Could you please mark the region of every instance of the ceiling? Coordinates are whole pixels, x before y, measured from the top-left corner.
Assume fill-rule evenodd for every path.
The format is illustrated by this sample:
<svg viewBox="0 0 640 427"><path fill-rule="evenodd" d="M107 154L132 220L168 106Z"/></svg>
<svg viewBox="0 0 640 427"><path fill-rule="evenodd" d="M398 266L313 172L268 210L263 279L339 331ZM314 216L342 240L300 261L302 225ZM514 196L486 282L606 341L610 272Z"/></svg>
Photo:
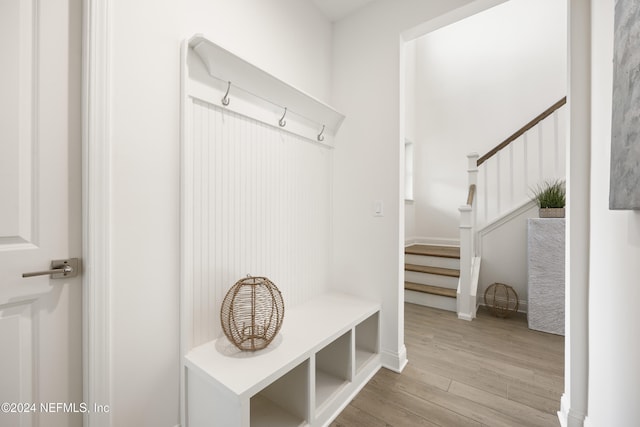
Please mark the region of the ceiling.
<svg viewBox="0 0 640 427"><path fill-rule="evenodd" d="M312 0L327 17L330 21L334 22L340 20L354 11L375 0Z"/></svg>

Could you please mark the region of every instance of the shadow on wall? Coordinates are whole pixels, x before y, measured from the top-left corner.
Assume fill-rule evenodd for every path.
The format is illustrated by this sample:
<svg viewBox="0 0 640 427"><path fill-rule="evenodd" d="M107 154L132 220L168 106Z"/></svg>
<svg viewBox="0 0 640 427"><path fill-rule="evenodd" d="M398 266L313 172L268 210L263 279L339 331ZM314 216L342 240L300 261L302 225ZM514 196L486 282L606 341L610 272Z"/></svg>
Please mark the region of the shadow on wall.
<svg viewBox="0 0 640 427"><path fill-rule="evenodd" d="M518 295L520 312L527 312L527 218L538 218L538 207L534 202L528 202L513 214L489 225L478 232L478 246L482 254L482 261L477 296L479 303L484 304L483 295L488 286L496 282L507 284L513 287Z"/></svg>

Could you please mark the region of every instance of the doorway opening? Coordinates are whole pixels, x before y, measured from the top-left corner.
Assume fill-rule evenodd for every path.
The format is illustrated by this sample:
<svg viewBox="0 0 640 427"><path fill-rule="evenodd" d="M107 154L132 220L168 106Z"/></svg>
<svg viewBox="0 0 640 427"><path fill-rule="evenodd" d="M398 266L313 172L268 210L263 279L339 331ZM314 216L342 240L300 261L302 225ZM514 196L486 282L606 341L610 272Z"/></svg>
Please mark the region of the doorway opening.
<svg viewBox="0 0 640 427"><path fill-rule="evenodd" d="M411 154L405 158L405 170L412 170L412 198L404 200L405 276L405 302L458 312L460 319L458 278L436 277L431 270L438 268L448 276L458 267L444 264L428 265L419 258L421 247L457 248L460 244L460 207L472 195L466 172L479 158L567 95L567 3L554 1L511 0L509 1L477 2L464 13L453 14L445 19L427 23L403 34L401 61L401 141L411 141ZM507 282L516 289L524 317L527 310L527 218L537 216L537 208L531 201L527 190L539 182L551 179L564 179L568 145L568 109L564 104L560 109L551 113L545 127L536 129L519 137L520 146L513 145L493 159L493 172L477 173L480 184L492 184L497 189L489 196L485 193L479 196L474 186L476 201L484 211L473 215L484 215L484 226L491 225L491 235L473 232L473 250L484 244L483 258L473 299L474 304L481 303L485 289L493 282ZM546 408L547 414L558 411L564 376L561 370L553 395L553 407ZM551 358L562 368L565 356L559 354ZM466 158L472 152L478 153L476 160ZM548 145L543 140L548 133L552 140ZM525 157L523 166L513 161ZM454 289L448 294L439 288ZM564 348L563 340L556 347Z"/></svg>

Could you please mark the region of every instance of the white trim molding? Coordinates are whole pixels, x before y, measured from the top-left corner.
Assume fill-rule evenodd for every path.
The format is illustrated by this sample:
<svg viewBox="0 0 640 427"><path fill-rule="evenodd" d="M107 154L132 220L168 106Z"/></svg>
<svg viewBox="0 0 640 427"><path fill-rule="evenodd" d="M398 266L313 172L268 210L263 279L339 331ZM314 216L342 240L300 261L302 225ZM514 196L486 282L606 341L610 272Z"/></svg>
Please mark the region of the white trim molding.
<svg viewBox="0 0 640 427"><path fill-rule="evenodd" d="M557 413L557 414L561 427L567 427L568 419L568 397L565 392L561 397L560 405L560 409Z"/></svg>
<svg viewBox="0 0 640 427"><path fill-rule="evenodd" d="M406 346L403 344L398 353L382 349L381 354L381 362L383 367L397 373L401 373L406 366L408 362L407 355Z"/></svg>
<svg viewBox="0 0 640 427"><path fill-rule="evenodd" d="M567 209L566 250L565 341L565 387L558 416L562 424L568 427L583 427L588 410L588 387L589 365L588 359L589 311L590 218L591 126L591 69L592 65L591 52L591 0L569 0L568 19L568 35L569 49L568 72L569 141L567 154Z"/></svg>
<svg viewBox="0 0 640 427"><path fill-rule="evenodd" d="M401 40L408 41L416 39L428 33L456 22L508 1L509 0L475 0L465 5L427 21L408 29L401 33Z"/></svg>
<svg viewBox="0 0 640 427"><path fill-rule="evenodd" d="M83 291L83 400L91 408L94 404L111 407L112 400L111 389L111 229L111 55L111 0L83 0L83 103L82 107L83 231L83 248L84 266ZM85 412L83 422L84 427L112 427L111 411L102 413Z"/></svg>
<svg viewBox="0 0 640 427"><path fill-rule="evenodd" d="M478 232L479 235L484 236L497 229L519 216L536 207L536 202L532 200L528 200L513 209L502 214L497 218L482 227Z"/></svg>
<svg viewBox="0 0 640 427"><path fill-rule="evenodd" d="M406 237L405 240L405 247L407 247L416 244L432 245L441 246L460 246L460 240L453 238L446 238L424 237Z"/></svg>

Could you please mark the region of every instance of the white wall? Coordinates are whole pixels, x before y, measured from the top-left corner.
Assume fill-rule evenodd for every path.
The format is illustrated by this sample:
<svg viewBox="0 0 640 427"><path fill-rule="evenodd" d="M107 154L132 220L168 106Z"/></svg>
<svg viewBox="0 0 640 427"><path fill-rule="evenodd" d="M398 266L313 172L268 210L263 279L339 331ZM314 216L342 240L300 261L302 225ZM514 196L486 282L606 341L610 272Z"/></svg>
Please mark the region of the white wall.
<svg viewBox="0 0 640 427"><path fill-rule="evenodd" d="M466 0L379 0L371 3L357 13L334 24L333 89L333 106L347 116L338 136L334 156L334 210L333 285L338 288L348 287L351 292L383 301L382 322L383 364L398 370L404 359L404 336L402 328L404 317L402 296L404 231L401 219L404 215L401 175L402 169L401 147L404 143L404 101L401 96L404 74L400 73L401 46L400 37L402 33L428 21L427 26L445 25L471 12L466 8L443 18L439 17L453 10L472 3ZM381 199L384 203L384 217L372 216L372 202ZM500 1L474 1L472 7L481 8Z"/></svg>
<svg viewBox="0 0 640 427"><path fill-rule="evenodd" d="M416 137L416 111L415 107L416 99L416 67L415 63L416 59L416 43L408 43L405 47L405 52L404 67L404 92L405 96L404 105L404 117L405 139L415 145ZM415 236L415 205L413 200L405 200L404 209L405 207L405 236Z"/></svg>
<svg viewBox="0 0 640 427"><path fill-rule="evenodd" d="M640 422L640 342L638 338L638 314L637 303L640 299L640 288L637 283L640 273L640 211L612 211L608 210L611 136L613 36L614 13L614 0L592 1L592 104L591 209L589 315L589 376L588 421L585 425L593 426L636 425Z"/></svg>
<svg viewBox="0 0 640 427"><path fill-rule="evenodd" d="M538 218L538 208L534 203L529 203L501 220L496 222L478 232L478 244L482 257L477 294L477 300L478 304L484 304L484 293L487 287L495 282L507 284L513 287L517 294L519 301L519 311L527 313L528 289L527 252L527 231L528 227L527 218Z"/></svg>
<svg viewBox="0 0 640 427"><path fill-rule="evenodd" d="M112 414L114 426L175 426L179 421L179 194L180 42L196 33L204 33L213 41L315 97L327 101L330 94L331 25L310 3L297 0L238 0L233 2L218 0L167 0L160 3L150 0L129 1L112 0L112 73L113 167L112 342L113 383L112 388Z"/></svg>
<svg viewBox="0 0 640 427"><path fill-rule="evenodd" d="M501 142L547 108L566 95L566 0L511 0L493 8L425 35L413 42L417 51L416 104L415 212L416 222L413 234L406 234L406 238L441 239L458 239L459 207L466 200L467 186L466 176L467 154L474 151L482 155Z"/></svg>
<svg viewBox="0 0 640 427"><path fill-rule="evenodd" d="M337 140L335 175L333 280L335 287L348 286L358 293L384 299L384 351L400 353L404 337L398 327L403 322L400 296L402 231L397 224L404 213L400 189L400 138L401 122L399 61L400 55L399 33L470 1L377 0L364 10L335 25L333 69L331 65L331 25L310 6L298 0L187 1L165 0L161 6L150 0L131 2L114 0L113 33L113 255L113 425L174 426L178 421L179 139L179 41L199 31L208 34L211 39L320 99L327 100L348 116ZM608 192L613 0L598 1L594 15L594 121L593 125L591 273L589 417L593 425L625 425L640 418L639 365L640 351L633 327L637 322L633 304L640 296L636 281L640 274L640 220L636 212L610 212L607 208ZM385 201L385 217L375 219L371 214L371 201L377 199Z"/></svg>

